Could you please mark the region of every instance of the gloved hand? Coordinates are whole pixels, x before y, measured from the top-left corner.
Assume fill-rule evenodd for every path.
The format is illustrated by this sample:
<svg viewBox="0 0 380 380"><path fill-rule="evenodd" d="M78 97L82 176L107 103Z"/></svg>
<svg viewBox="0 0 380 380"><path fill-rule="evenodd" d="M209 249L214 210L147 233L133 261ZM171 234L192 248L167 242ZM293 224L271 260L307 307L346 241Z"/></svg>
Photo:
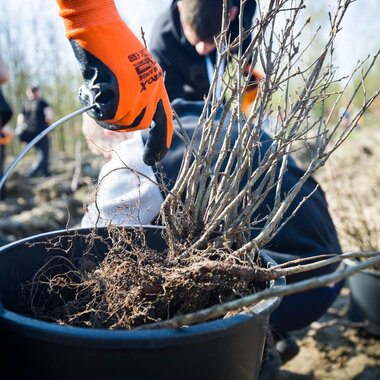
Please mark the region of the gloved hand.
<svg viewBox="0 0 380 380"><path fill-rule="evenodd" d="M255 100L258 94L258 87L259 83L263 78L263 74L256 69L254 69L248 83L246 90L243 95L242 100L242 108L241 108L244 113L248 113L251 106ZM247 65L243 73L243 75L247 78L250 73L250 69L251 71L250 65Z"/></svg>
<svg viewBox="0 0 380 380"><path fill-rule="evenodd" d="M173 121L169 99L164 84L163 72L158 64L147 51L138 39L121 19L116 8L113 0L57 0L64 23L67 37L71 44L80 66L85 85L80 88L79 95L81 103L85 106L95 102L97 107L88 112L102 127L113 130L125 132L150 128L148 140L145 145L143 160L148 165L153 165L164 157L171 144L173 129Z"/></svg>

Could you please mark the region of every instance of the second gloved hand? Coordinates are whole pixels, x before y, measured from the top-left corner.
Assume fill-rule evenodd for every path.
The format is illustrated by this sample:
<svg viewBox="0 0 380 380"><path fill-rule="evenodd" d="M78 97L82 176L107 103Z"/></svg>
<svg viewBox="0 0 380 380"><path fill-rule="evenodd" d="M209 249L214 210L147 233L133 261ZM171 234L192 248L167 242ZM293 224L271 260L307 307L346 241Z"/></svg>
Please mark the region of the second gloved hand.
<svg viewBox="0 0 380 380"><path fill-rule="evenodd" d="M173 132L173 122L170 104L164 84L163 72L160 67L138 39L121 19L112 0L57 0L66 30L66 35L70 42L80 66L84 82L80 90L79 96L83 105L88 105L95 101L97 107L89 112L90 116L94 118L102 127L113 130L123 132L133 131L150 128L149 136L145 146L143 160L148 165L153 165L163 158L170 146Z"/></svg>

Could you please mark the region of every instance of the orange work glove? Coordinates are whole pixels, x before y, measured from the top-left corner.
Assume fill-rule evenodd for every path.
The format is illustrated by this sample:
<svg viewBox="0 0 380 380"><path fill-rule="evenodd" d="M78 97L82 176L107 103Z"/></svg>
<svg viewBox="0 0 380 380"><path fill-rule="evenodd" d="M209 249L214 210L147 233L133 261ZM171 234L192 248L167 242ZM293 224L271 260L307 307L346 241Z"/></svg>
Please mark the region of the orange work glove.
<svg viewBox="0 0 380 380"><path fill-rule="evenodd" d="M6 145L10 143L13 139L13 135L12 131L8 128L5 127L3 128L0 127L0 145Z"/></svg>
<svg viewBox="0 0 380 380"><path fill-rule="evenodd" d="M245 113L249 112L249 109L257 97L258 93L259 83L264 77L263 74L256 69L253 70L253 71L245 92L244 92L242 100L242 111ZM247 77L250 73L251 67L250 69L250 65L247 65L245 69L243 74Z"/></svg>
<svg viewBox="0 0 380 380"><path fill-rule="evenodd" d="M80 88L79 97L82 104L86 106L95 102L98 107L88 112L102 127L112 130L127 132L145 129L151 127L144 151L143 160L148 165L153 165L164 157L171 144L173 129L173 121L169 99L164 84L163 71L138 39L121 19L113 0L57 0L64 23L67 37L71 44L80 67L85 84Z"/></svg>

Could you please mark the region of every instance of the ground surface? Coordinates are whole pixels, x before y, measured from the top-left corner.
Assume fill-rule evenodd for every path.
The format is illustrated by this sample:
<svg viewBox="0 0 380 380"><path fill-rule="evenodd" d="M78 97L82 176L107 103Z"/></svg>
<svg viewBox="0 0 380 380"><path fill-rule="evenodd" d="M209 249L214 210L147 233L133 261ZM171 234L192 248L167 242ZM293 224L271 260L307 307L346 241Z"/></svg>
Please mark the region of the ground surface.
<svg viewBox="0 0 380 380"><path fill-rule="evenodd" d="M49 178L26 179L23 175L26 163L20 165L17 173L11 177L8 183L8 195L5 201L0 202L0 235L1 245L8 241L12 241L35 234L77 225L83 212L83 202L88 199L89 189L96 177L99 163L90 157L82 159L82 169L77 188L74 180L75 164L71 157L56 157L53 161L53 176ZM295 332L295 336L300 346L300 352L294 359L282 366L281 371L277 376L277 380L313 379L318 380L380 380L380 339L366 334L362 328L350 326L346 315L349 305L349 288L344 288L340 296L328 313L309 329ZM340 204L339 199L349 199L346 191L354 189L362 201L362 215L366 214L365 224L369 226L366 239L378 244L378 215L380 200L368 194L380 185L378 170L380 161L380 134L363 128L348 141L345 149L338 153L333 166L326 169L318 176L326 193L346 250L365 249L365 245L355 244L344 231L351 230L353 235L360 233L363 223L359 223L355 228L346 228L343 222L342 210L353 212L361 206L351 207L354 202L350 201L345 205ZM337 192L336 188L340 189L340 196ZM347 185L349 179L351 185Z"/></svg>
<svg viewBox="0 0 380 380"><path fill-rule="evenodd" d="M353 133L348 140L335 153L327 164L316 176L325 192L329 203L330 210L339 234L344 251L359 251L380 250L380 224L378 216L380 212L379 188L380 184L380 129L364 125ZM342 291L340 296L330 310L316 323L310 329L297 331L295 335L301 348L300 353L292 360L283 366L277 380L315 379L320 380L380 380L380 337L375 337L367 334L364 328L353 327L348 318L348 311L350 303L350 290L347 286ZM334 326L327 327L330 323Z"/></svg>
<svg viewBox="0 0 380 380"><path fill-rule="evenodd" d="M301 330L294 333L300 348L299 354L293 359L281 367L281 371L275 379L280 380L374 380L380 379L380 337L370 336L363 327L353 324L347 317L347 312L350 300L349 295L349 290L346 286L342 291L340 296L326 314L309 329Z"/></svg>

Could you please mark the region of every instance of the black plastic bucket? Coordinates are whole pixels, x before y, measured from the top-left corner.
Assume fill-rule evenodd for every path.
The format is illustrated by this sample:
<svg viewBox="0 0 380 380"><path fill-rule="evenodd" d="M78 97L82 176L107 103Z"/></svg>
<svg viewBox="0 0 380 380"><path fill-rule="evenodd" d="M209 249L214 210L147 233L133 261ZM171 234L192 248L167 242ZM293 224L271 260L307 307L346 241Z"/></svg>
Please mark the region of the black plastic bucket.
<svg viewBox="0 0 380 380"><path fill-rule="evenodd" d="M56 239L60 247L71 247L72 254L79 259L88 245L85 236L91 230L85 229L73 229L42 234L0 247L0 340L2 349L0 370L4 373L9 372L14 379L85 380L107 379L176 380L182 379L197 380L228 379L233 380L256 379L260 369L266 331L270 315L280 302L281 298L274 298L263 301L251 309L250 313L178 329L145 330L106 330L63 326L34 319L24 316L19 310L20 294L19 285L25 281L30 280L46 259L48 253L45 244L29 245L45 242L49 239ZM146 238L149 246L162 251L166 248L161 235L162 230L155 227L146 227ZM92 249L101 258L107 246L99 241ZM282 278L268 284L260 284L264 287L284 284L286 279ZM274 261L267 255L263 255L263 265L275 265ZM98 233L107 237L106 229L98 229Z"/></svg>
<svg viewBox="0 0 380 380"><path fill-rule="evenodd" d="M366 269L360 271L349 277L348 282L350 290L350 304L348 314L349 319L355 322L367 322L366 331L373 335L380 337L380 271L373 269ZM345 260L345 263L349 266L355 265L355 261L351 260Z"/></svg>

